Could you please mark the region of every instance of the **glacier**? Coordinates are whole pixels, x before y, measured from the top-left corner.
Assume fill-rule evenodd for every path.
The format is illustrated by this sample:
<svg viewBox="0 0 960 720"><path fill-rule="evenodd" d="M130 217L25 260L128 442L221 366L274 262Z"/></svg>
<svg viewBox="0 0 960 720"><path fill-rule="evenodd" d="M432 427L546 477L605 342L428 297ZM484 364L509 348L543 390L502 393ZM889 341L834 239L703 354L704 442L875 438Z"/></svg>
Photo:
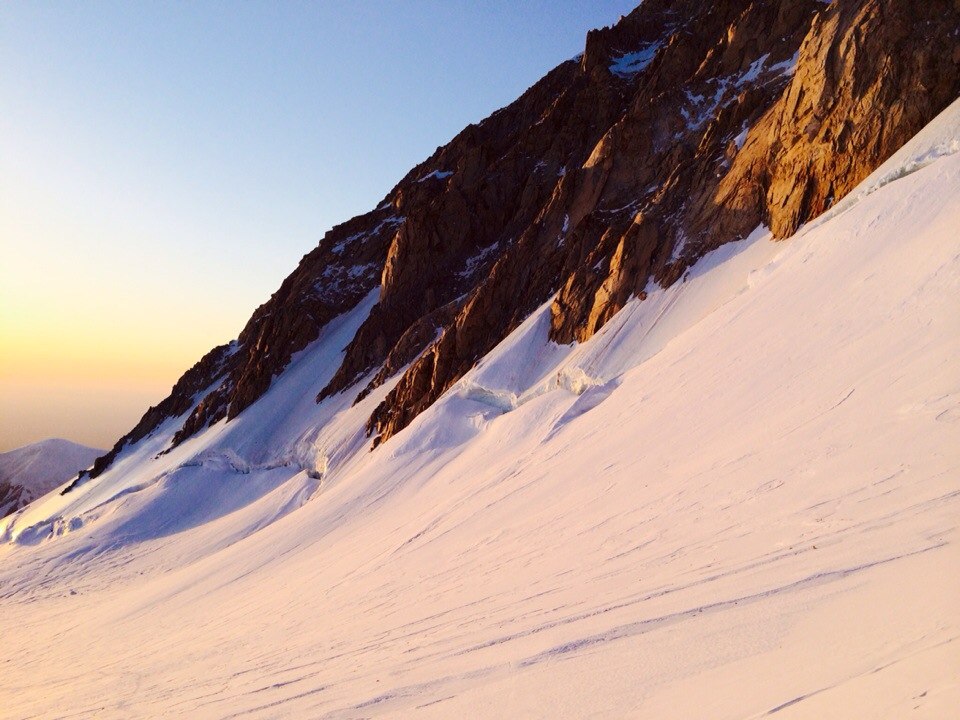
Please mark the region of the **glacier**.
<svg viewBox="0 0 960 720"><path fill-rule="evenodd" d="M705 256L668 290L651 285L584 344L560 345L548 341L549 307L544 305L411 425L372 452L363 424L397 377L354 405L355 388L314 403L376 299L375 291L323 330L252 407L167 451L177 418L125 452L106 473L66 494L52 493L0 522L0 641L5 659L0 688L7 717L551 717L638 716L664 718L949 717L960 704L960 535L960 100L828 213L779 243L762 228Z"/></svg>

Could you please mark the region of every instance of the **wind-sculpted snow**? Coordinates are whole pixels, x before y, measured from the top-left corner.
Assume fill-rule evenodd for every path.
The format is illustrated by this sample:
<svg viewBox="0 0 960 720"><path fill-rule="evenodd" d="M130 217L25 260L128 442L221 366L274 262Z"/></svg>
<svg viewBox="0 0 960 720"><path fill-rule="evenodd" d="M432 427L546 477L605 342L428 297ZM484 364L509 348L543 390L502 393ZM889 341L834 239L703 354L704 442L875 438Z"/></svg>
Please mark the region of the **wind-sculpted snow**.
<svg viewBox="0 0 960 720"><path fill-rule="evenodd" d="M374 294L337 320L293 360L262 398L230 423L218 423L158 458L176 419L128 451L104 474L5 523L0 551L0 639L7 662L0 677L3 714L10 717L366 717L947 718L959 704L960 487L960 154L946 154L877 188L786 242L772 242L764 229L711 253L666 291L650 285L646 300L631 302L586 343L562 346L549 341L549 305L544 305L392 441L368 453L362 424L396 377L353 406L354 389L312 403L374 302ZM937 145L919 141L897 162L906 169ZM958 133L953 107L925 137Z"/></svg>

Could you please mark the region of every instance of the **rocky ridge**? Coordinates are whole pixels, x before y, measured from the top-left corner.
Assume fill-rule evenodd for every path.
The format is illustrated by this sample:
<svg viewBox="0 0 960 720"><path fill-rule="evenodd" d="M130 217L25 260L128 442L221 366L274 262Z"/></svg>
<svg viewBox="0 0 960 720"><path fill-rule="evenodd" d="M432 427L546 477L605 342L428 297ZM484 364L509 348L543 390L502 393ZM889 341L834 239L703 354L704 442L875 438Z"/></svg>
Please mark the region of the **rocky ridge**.
<svg viewBox="0 0 960 720"><path fill-rule="evenodd" d="M377 289L379 301L345 350L343 362L317 400L345 391L365 393L401 373L399 380L367 421L375 445L402 430L542 303L552 300L551 339L564 344L589 338L633 296L643 297L649 283L674 284L702 254L766 224L781 238L830 207L960 93L960 6L951 0L934 0L921 6L902 0L789 0L782 2L648 0L612 27L589 32L583 54L558 66L509 106L465 130L402 179L375 210L332 229L250 320L235 343L212 350L93 468L92 477L105 470L122 449L176 418L175 445L216 421L233 418L261 396L295 353L315 339L324 325Z"/></svg>

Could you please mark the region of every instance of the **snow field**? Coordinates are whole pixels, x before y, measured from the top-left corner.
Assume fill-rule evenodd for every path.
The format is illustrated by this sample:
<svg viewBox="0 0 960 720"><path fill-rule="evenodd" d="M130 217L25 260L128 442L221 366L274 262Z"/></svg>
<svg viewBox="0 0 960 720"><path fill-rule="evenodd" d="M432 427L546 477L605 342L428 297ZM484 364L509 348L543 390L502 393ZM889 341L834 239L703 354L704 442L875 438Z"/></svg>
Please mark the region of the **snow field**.
<svg viewBox="0 0 960 720"><path fill-rule="evenodd" d="M936 150L960 136L960 104L956 104L833 212L786 242L773 243L762 230L703 259L682 282L629 305L594 338L578 347L549 344L545 305L411 426L372 453L360 427L389 386L352 408L353 392L312 404L374 297L333 324L248 412L153 460L172 428L128 452L118 466L76 492L35 504L0 530L0 641L4 650L0 717L357 717L947 718L960 703L960 550L960 153Z"/></svg>

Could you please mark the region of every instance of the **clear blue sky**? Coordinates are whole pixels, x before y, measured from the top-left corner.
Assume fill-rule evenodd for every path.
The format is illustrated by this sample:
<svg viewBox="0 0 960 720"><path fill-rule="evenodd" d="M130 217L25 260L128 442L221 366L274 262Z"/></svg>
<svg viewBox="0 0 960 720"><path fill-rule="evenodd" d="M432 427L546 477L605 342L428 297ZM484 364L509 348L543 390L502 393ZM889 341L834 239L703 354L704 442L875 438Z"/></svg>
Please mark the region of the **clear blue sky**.
<svg viewBox="0 0 960 720"><path fill-rule="evenodd" d="M556 64L580 52L587 29L609 24L634 7L634 0L495 2L428 1L382 2L4 2L0 8L0 304L0 450L54 434L106 446L151 403L161 399L178 375L209 347L235 337L252 310L267 297L330 226L373 207L406 171L468 124L505 105Z"/></svg>

